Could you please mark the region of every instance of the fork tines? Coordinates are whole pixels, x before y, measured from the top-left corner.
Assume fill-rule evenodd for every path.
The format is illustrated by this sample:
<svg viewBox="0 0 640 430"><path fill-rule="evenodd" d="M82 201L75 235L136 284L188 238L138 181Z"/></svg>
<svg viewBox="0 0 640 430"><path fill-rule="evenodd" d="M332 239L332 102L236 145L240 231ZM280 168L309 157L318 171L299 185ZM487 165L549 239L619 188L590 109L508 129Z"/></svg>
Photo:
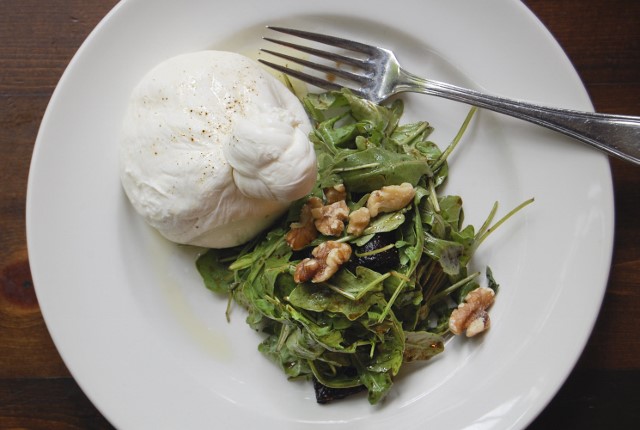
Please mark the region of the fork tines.
<svg viewBox="0 0 640 430"><path fill-rule="evenodd" d="M328 45L337 47L365 54L372 55L376 54L376 48L370 45L343 38L316 33L300 30L274 26L267 26L269 29L294 36Z"/></svg>
<svg viewBox="0 0 640 430"><path fill-rule="evenodd" d="M302 45L282 40L264 37L264 40L314 56L322 58L336 63L335 67L314 62L268 49L260 49L262 51L283 59L326 74L326 78L317 77L285 66L260 59L261 63L281 72L323 89L334 90L344 87L333 80L337 77L362 85L366 84L370 79L369 75L350 72L337 66L345 64L360 69L365 69L369 62L365 59L347 56ZM376 52L374 47L342 38L288 28L267 26L272 30L297 37L369 56L373 56ZM359 93L359 89L352 89L352 91Z"/></svg>

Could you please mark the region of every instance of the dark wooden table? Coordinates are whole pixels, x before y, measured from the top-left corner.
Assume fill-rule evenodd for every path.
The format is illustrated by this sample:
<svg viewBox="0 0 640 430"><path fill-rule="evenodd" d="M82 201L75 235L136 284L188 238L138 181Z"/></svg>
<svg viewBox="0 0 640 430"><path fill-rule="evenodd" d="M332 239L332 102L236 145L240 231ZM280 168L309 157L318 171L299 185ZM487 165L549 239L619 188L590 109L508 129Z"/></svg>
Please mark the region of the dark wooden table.
<svg viewBox="0 0 640 430"><path fill-rule="evenodd" d="M79 389L57 352L41 316L31 279L25 237L25 198L30 159L39 124L54 87L74 53L87 35L117 1L113 0L0 0L0 429L107 429L112 428ZM577 365L560 391L529 429L579 428L584 429L636 429L640 417L640 168L612 159L611 165L615 189L616 213L615 249L609 283L600 315L589 342ZM526 0L527 4L555 36L575 65L598 111L610 113L640 115L640 0Z"/></svg>

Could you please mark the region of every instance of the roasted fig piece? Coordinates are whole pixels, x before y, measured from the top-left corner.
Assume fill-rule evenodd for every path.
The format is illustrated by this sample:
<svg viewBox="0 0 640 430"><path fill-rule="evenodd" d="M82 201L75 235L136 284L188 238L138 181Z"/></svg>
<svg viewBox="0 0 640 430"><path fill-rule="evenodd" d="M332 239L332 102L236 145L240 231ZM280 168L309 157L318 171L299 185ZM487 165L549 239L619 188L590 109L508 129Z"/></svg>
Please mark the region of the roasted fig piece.
<svg viewBox="0 0 640 430"><path fill-rule="evenodd" d="M381 273L385 273L398 267L399 263L399 254L396 247L392 246L395 242L395 236L391 233L381 233L376 235L361 247L355 247L349 264L350 270L355 270L355 266L363 266Z"/></svg>
<svg viewBox="0 0 640 430"><path fill-rule="evenodd" d="M317 403L321 404L325 404L335 400L343 399L349 396L366 390L366 389L363 385L359 386L350 388L331 388L324 385L317 380L318 379L313 378L313 384L316 396Z"/></svg>

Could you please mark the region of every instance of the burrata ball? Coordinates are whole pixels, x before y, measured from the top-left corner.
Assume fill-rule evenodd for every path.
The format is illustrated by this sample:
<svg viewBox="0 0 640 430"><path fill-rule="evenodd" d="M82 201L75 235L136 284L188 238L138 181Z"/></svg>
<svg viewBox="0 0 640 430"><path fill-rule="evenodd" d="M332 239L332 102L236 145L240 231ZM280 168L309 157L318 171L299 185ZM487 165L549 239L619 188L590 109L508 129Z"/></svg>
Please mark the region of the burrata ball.
<svg viewBox="0 0 640 430"><path fill-rule="evenodd" d="M129 200L137 212L166 238L176 243L215 248L230 247L244 243L266 228L289 207L291 202L308 194L314 185L317 174L315 152L308 136L311 130L311 124L298 98L255 61L236 53L217 51L199 51L178 56L164 61L148 73L134 89L124 119L119 147L121 183Z"/></svg>

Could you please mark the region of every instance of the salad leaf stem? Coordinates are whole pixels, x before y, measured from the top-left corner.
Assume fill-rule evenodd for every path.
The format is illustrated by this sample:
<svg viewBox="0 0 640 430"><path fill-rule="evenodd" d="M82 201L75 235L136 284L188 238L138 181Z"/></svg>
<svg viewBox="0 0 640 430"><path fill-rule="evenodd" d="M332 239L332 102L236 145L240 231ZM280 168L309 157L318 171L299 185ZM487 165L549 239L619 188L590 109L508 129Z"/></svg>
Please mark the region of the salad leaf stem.
<svg viewBox="0 0 640 430"><path fill-rule="evenodd" d="M391 309L391 308L401 292L408 283L403 279L401 279L393 294L387 303L383 311L380 315L378 319L378 323L382 323L384 321Z"/></svg>
<svg viewBox="0 0 640 430"><path fill-rule="evenodd" d="M475 272L469 275L436 294L429 299L427 303L428 305L432 305L437 302L445 298L455 291L480 275L480 272Z"/></svg>
<svg viewBox="0 0 640 430"><path fill-rule="evenodd" d="M389 272L389 274L402 280L408 283L409 282L411 282L411 279L408 277L406 275L394 270L393 270Z"/></svg>
<svg viewBox="0 0 640 430"><path fill-rule="evenodd" d="M397 142L402 148L405 148L407 144L414 140L415 139L428 129L430 126L428 122L423 122L419 124L419 125L412 133L408 135L403 139Z"/></svg>
<svg viewBox="0 0 640 430"><path fill-rule="evenodd" d="M478 109L475 106L471 108L456 135L450 144L445 150L434 164L431 169L435 171L441 167L448 157L453 151L460 141L466 130L472 118Z"/></svg>
<svg viewBox="0 0 640 430"><path fill-rule="evenodd" d="M347 167L335 168L331 171L334 173L341 173L355 171L360 170L364 170L377 167L381 164L379 163L371 163L367 164L363 164L355 166Z"/></svg>
<svg viewBox="0 0 640 430"><path fill-rule="evenodd" d="M428 187L429 191L428 198L432 205L436 213L440 213L441 211L435 186L433 179L429 179L428 183Z"/></svg>
<svg viewBox="0 0 640 430"><path fill-rule="evenodd" d="M469 257L475 252L480 245L491 233L495 231L506 221L522 209L535 201L535 198L530 198L521 203L511 210L494 224L491 226L479 231L472 245L470 250ZM497 201L494 205L489 218L488 219L492 219L497 209Z"/></svg>
<svg viewBox="0 0 640 430"><path fill-rule="evenodd" d="M276 345L276 351L281 351L284 345L292 330L292 326L288 324L283 324L279 335L277 344Z"/></svg>
<svg viewBox="0 0 640 430"><path fill-rule="evenodd" d="M375 255L386 251L395 247L395 243L393 243L380 248L379 248L369 251L361 253L356 252L355 255L358 257L365 257Z"/></svg>

